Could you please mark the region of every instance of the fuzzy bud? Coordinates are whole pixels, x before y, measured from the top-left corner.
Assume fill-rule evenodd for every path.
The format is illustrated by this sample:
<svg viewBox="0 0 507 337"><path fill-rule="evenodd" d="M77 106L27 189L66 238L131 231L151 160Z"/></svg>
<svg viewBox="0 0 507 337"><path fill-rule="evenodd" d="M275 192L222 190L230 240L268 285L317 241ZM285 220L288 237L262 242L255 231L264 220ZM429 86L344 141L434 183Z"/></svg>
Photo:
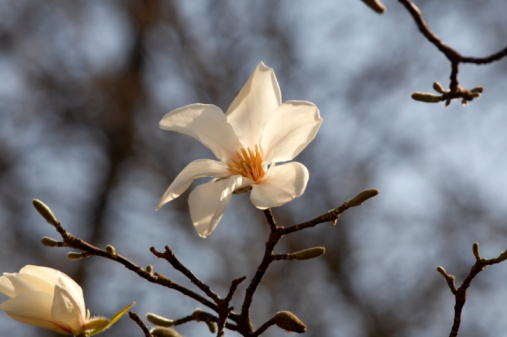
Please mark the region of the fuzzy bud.
<svg viewBox="0 0 507 337"><path fill-rule="evenodd" d="M182 335L180 334L175 330L171 328L163 327L154 327L150 332L151 336L156 337L182 337Z"/></svg>
<svg viewBox="0 0 507 337"><path fill-rule="evenodd" d="M442 93L442 95L445 91L442 85L438 82L434 82L433 85L433 89L439 93Z"/></svg>
<svg viewBox="0 0 507 337"><path fill-rule="evenodd" d="M41 238L41 243L43 246L50 247L56 247L60 246L61 242L58 241L50 237L45 236Z"/></svg>
<svg viewBox="0 0 507 337"><path fill-rule="evenodd" d="M440 96L428 93L419 92L415 92L410 96L415 100L420 101L428 103L436 103L441 101L444 99Z"/></svg>
<svg viewBox="0 0 507 337"><path fill-rule="evenodd" d="M32 203L35 208L42 217L50 224L54 226L59 226L59 222L58 221L53 213L50 208L41 201L37 199L33 199Z"/></svg>
<svg viewBox="0 0 507 337"><path fill-rule="evenodd" d="M105 249L112 257L116 257L117 255L115 247L111 245L107 245L105 248Z"/></svg>
<svg viewBox="0 0 507 337"><path fill-rule="evenodd" d="M476 93L480 94L484 91L484 87L480 86L476 86L478 87L475 87L470 90L472 93Z"/></svg>
<svg viewBox="0 0 507 337"><path fill-rule="evenodd" d="M324 254L325 252L325 247L312 247L314 248L309 248L304 250L293 253L289 255L289 259L294 260L306 260L318 257Z"/></svg>
<svg viewBox="0 0 507 337"><path fill-rule="evenodd" d="M146 316L147 320L153 324L164 327L170 327L174 325L174 321L170 319L151 313L147 313Z"/></svg>
<svg viewBox="0 0 507 337"><path fill-rule="evenodd" d="M348 207L353 207L362 205L362 203L369 199L374 197L380 193L377 189L368 189L363 191L358 194L353 198L347 202Z"/></svg>
<svg viewBox="0 0 507 337"><path fill-rule="evenodd" d="M148 265L145 269L147 273L152 274L153 274L154 269L153 266L154 265Z"/></svg>
<svg viewBox="0 0 507 337"><path fill-rule="evenodd" d="M301 321L292 313L288 311L281 311L276 313L273 319L276 325L281 328L289 332L293 332L302 333L306 332L306 328L305 324Z"/></svg>
<svg viewBox="0 0 507 337"><path fill-rule="evenodd" d="M362 0L366 5L376 12L380 14L383 14L385 11L385 6L378 0Z"/></svg>
<svg viewBox="0 0 507 337"><path fill-rule="evenodd" d="M70 260L79 260L85 257L86 257L86 255L85 253L75 252L68 252L67 254L67 258Z"/></svg>

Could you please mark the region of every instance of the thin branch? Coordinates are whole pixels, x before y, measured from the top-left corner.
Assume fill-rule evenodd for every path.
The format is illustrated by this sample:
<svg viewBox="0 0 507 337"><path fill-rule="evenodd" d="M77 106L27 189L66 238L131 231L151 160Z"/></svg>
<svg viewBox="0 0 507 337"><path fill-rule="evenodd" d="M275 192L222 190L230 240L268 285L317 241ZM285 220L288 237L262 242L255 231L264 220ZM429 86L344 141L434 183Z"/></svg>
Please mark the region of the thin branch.
<svg viewBox="0 0 507 337"><path fill-rule="evenodd" d="M217 309L217 305L189 289L171 280L162 274L149 272L119 254L112 254L107 251L94 246L81 239L78 238L67 232L60 222L56 221L50 224L52 224L61 236L63 240L63 245L61 246L69 247L83 251L86 256L90 255L103 257L117 262L121 264L126 268L134 272L147 281L173 289L191 298L216 311Z"/></svg>
<svg viewBox="0 0 507 337"><path fill-rule="evenodd" d="M467 291L475 277L483 270L490 265L501 263L507 259L507 250L500 254L498 257L490 259L485 259L480 256L479 247L479 243L474 243L473 248L473 252L476 259L475 263L471 268L469 273L460 287L456 289L454 281L454 276L449 274L441 267L437 267L437 271L443 275L450 289L455 297L455 305L454 310L455 310L453 323L449 337L457 337L458 335L461 322L461 317L463 308L466 302L466 297Z"/></svg>
<svg viewBox="0 0 507 337"><path fill-rule="evenodd" d="M407 10L409 12L423 36L436 47L439 51L443 53L451 63L450 83L449 87L450 91L446 99L442 99L441 101L446 101L446 105L449 105L451 99L462 99L463 105L474 98L470 99L469 91L459 86L458 74L459 70L459 64L462 63L485 64L493 62L501 59L507 55L507 47L487 57L467 57L463 56L457 51L446 44L434 33L430 30L419 9L411 0L398 0ZM416 99L416 100L425 101L425 100Z"/></svg>
<svg viewBox="0 0 507 337"><path fill-rule="evenodd" d="M151 337L151 335L147 327L141 319L137 314L131 311L128 312L130 318L141 328L145 336L146 337Z"/></svg>
<svg viewBox="0 0 507 337"><path fill-rule="evenodd" d="M211 289L208 285L203 282L179 261L173 251L168 247L170 246L165 246L165 252L163 253L159 252L153 247L150 248L150 250L153 254L159 258L162 258L168 261L175 269L179 271L184 275L201 290L216 303L220 302L220 297L214 292Z"/></svg>

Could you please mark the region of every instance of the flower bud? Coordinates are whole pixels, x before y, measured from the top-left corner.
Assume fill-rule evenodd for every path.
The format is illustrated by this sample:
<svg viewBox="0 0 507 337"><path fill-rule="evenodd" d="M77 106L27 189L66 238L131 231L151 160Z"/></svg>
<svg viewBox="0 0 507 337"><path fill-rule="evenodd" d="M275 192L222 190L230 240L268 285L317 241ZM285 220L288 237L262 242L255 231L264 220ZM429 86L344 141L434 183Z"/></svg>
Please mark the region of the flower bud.
<svg viewBox="0 0 507 337"><path fill-rule="evenodd" d="M115 247L111 245L107 245L105 248L105 249L112 257L116 257L117 255Z"/></svg>
<svg viewBox="0 0 507 337"><path fill-rule="evenodd" d="M384 13L385 11L385 6L378 0L362 0L366 5L376 12L380 14Z"/></svg>
<svg viewBox="0 0 507 337"><path fill-rule="evenodd" d="M153 274L154 268L153 270L153 265L148 265L145 269L147 273L152 274Z"/></svg>
<svg viewBox="0 0 507 337"><path fill-rule="evenodd" d="M362 203L371 198L375 197L380 192L376 189L368 189L363 191L358 194L353 198L351 200L347 201L347 205L350 207L354 207L362 205Z"/></svg>
<svg viewBox="0 0 507 337"><path fill-rule="evenodd" d="M276 313L273 319L276 325L281 328L289 332L293 332L302 333L306 332L306 328L305 324L301 321L292 313L288 311L281 311Z"/></svg>
<svg viewBox="0 0 507 337"><path fill-rule="evenodd" d="M474 87L473 89L469 90L474 93L479 93L479 94L483 92L484 91L484 87L480 86L476 86L478 87Z"/></svg>
<svg viewBox="0 0 507 337"><path fill-rule="evenodd" d="M85 253L75 252L68 252L67 254L67 258L70 260L79 260L85 257L86 257L86 255Z"/></svg>
<svg viewBox="0 0 507 337"><path fill-rule="evenodd" d="M50 237L45 236L41 238L41 243L43 246L50 247L56 247L60 246L61 242L58 241Z"/></svg>
<svg viewBox="0 0 507 337"><path fill-rule="evenodd" d="M147 313L146 316L147 320L153 324L164 327L170 327L174 325L174 321L170 319L151 313Z"/></svg>
<svg viewBox="0 0 507 337"><path fill-rule="evenodd" d="M150 332L151 336L156 337L183 337L177 331L171 328L163 327L154 327Z"/></svg>
<svg viewBox="0 0 507 337"><path fill-rule="evenodd" d="M54 226L58 226L59 224L58 220L56 218L50 208L41 201L37 199L33 199L32 203L35 208L42 217L50 224Z"/></svg>
<svg viewBox="0 0 507 337"><path fill-rule="evenodd" d="M289 255L289 259L302 260L306 260L310 259L315 258L324 254L325 252L325 248L323 247L312 247L314 248L310 248L290 254Z"/></svg>
<svg viewBox="0 0 507 337"><path fill-rule="evenodd" d="M444 93L445 91L442 85L438 82L434 82L433 85L433 89L439 93Z"/></svg>
<svg viewBox="0 0 507 337"><path fill-rule="evenodd" d="M410 96L415 100L430 103L436 103L441 101L444 99L440 96L428 93L419 92L415 92Z"/></svg>

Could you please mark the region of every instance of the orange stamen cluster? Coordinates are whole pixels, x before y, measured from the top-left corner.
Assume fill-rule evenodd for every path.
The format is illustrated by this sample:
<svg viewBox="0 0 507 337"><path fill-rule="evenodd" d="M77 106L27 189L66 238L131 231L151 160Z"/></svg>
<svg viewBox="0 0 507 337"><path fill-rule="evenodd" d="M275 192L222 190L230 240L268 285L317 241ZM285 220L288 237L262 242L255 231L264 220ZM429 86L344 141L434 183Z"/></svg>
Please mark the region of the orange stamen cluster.
<svg viewBox="0 0 507 337"><path fill-rule="evenodd" d="M247 149L243 148L235 153L227 164L227 169L231 174L236 175L241 175L254 181L254 182L258 182L264 177L265 173L262 163L263 162L261 152L256 144L254 150L249 148Z"/></svg>

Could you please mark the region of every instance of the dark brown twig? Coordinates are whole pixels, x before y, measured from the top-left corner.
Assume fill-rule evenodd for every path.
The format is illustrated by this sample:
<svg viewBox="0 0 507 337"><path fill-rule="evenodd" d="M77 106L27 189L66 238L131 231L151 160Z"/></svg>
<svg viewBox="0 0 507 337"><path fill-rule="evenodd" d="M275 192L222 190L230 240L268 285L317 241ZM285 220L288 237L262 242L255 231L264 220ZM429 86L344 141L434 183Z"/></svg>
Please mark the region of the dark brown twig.
<svg viewBox="0 0 507 337"><path fill-rule="evenodd" d="M423 36L436 47L439 51L443 53L451 63L450 83L449 87L450 91L448 96L442 101L446 101L446 105L449 105L451 99L462 99L464 104L474 98L466 94L469 91L459 86L458 75L460 63L487 64L501 59L507 55L507 47L487 57L467 57L463 56L457 51L446 44L435 34L431 31L423 17L421 12L417 6L410 0L398 0L407 10L409 12Z"/></svg>
<svg viewBox="0 0 507 337"><path fill-rule="evenodd" d="M453 323L449 337L456 337L458 336L461 320L462 311L466 301L467 290L470 286L474 278L483 270L490 265L501 263L507 259L507 251L501 253L498 257L490 259L485 259L480 256L479 247L479 243L474 243L473 248L474 255L476 259L475 263L471 268L469 273L459 288L456 288L454 280L456 280L454 276L447 273L442 266L437 267L437 271L443 275L451 291L455 297L455 305L454 310L455 310Z"/></svg>
<svg viewBox="0 0 507 337"><path fill-rule="evenodd" d="M216 302L220 301L220 297L214 292L211 289L208 285L203 282L197 277L179 261L173 251L168 247L170 246L165 246L165 252L163 253L159 252L153 247L150 248L150 250L153 254L159 258L162 258L169 262L175 269L179 271L184 275L208 296Z"/></svg>
<svg viewBox="0 0 507 337"><path fill-rule="evenodd" d="M137 314L131 311L128 312L130 318L135 322L137 323L137 324L142 330L145 336L146 337L151 337L151 335L147 327L141 319Z"/></svg>

